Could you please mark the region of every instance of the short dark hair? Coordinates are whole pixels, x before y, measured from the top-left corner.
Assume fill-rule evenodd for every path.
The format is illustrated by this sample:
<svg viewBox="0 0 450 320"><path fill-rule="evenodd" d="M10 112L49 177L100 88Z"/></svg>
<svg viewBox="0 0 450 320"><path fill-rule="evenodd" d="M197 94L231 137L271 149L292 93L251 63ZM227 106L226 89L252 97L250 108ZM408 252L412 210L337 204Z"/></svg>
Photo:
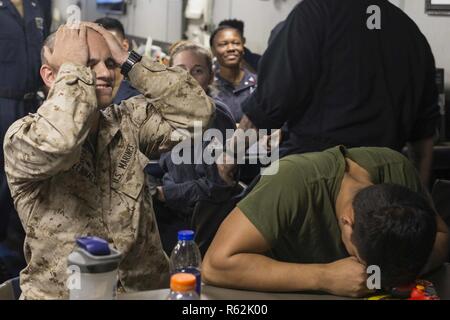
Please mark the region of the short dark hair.
<svg viewBox="0 0 450 320"><path fill-rule="evenodd" d="M238 32L240 36L242 41L245 42L245 40L243 36L243 33L238 29L232 26L227 25L224 25L220 26L212 32L210 39L210 47L213 48L215 38L219 32L220 32L224 30L230 29L234 30Z"/></svg>
<svg viewBox="0 0 450 320"><path fill-rule="evenodd" d="M224 20L219 23L219 27L222 26L229 26L234 28L240 31L240 32L244 37L244 28L245 26L243 21L242 20L232 19L226 19L228 20Z"/></svg>
<svg viewBox="0 0 450 320"><path fill-rule="evenodd" d="M45 49L43 48L47 47L52 53L53 51L56 38L56 32L54 32L48 36L45 40L41 49L41 61L42 65L47 64L48 64L48 62L45 56Z"/></svg>
<svg viewBox="0 0 450 320"><path fill-rule="evenodd" d="M96 23L103 26L106 30L111 31L115 31L119 33L124 38L126 37L125 30L123 24L117 19L112 18L108 17L106 17L95 20L95 24Z"/></svg>
<svg viewBox="0 0 450 320"><path fill-rule="evenodd" d="M352 241L356 247L360 256L369 266L374 265L379 266L381 271L381 286L386 289L409 284L416 280L425 266L431 253L437 233L436 214L429 200L425 197L403 186L388 184L381 184L366 188L359 192L353 201L354 217L354 223Z"/></svg>

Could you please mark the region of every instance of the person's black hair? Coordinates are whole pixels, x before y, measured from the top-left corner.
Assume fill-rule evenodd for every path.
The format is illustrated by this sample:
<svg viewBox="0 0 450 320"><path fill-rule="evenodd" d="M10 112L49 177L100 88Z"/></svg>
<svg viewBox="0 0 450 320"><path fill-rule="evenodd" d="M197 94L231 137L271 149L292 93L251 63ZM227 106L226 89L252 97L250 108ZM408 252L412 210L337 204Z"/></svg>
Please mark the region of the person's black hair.
<svg viewBox="0 0 450 320"><path fill-rule="evenodd" d="M238 32L240 36L242 41L245 42L245 40L241 31L233 26L223 25L221 26L220 26L216 29L215 29L211 35L210 40L210 47L213 48L215 38L219 32L223 31L224 30L230 29L234 30Z"/></svg>
<svg viewBox="0 0 450 320"><path fill-rule="evenodd" d="M437 231L436 214L429 200L423 196L403 186L387 184L381 184L366 188L359 192L353 201L354 221L352 241L356 247L360 256L368 266L376 265L381 269L381 284L383 288L391 288L409 284L416 280L427 263L435 241Z"/></svg>
<svg viewBox="0 0 450 320"><path fill-rule="evenodd" d="M244 30L245 26L243 21L242 20L232 19L226 19L228 20L224 20L219 23L219 27L223 26L227 26L232 27L240 31L241 35L244 36Z"/></svg>
<svg viewBox="0 0 450 320"><path fill-rule="evenodd" d="M106 30L111 31L115 31L119 32L122 37L124 38L126 37L125 30L123 24L118 20L113 18L107 17L103 17L105 18L100 18L96 20L95 19L95 23L102 25Z"/></svg>

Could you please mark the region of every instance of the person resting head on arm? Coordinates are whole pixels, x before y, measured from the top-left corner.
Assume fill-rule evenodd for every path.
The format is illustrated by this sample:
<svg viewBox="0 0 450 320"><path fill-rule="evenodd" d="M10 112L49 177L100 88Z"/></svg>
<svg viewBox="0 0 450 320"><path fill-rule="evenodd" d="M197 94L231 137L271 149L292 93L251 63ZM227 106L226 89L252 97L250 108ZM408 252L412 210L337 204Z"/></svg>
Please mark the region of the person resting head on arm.
<svg viewBox="0 0 450 320"><path fill-rule="evenodd" d="M436 214L417 173L412 164L400 154L389 149L375 148L346 149L341 146L322 152L291 156L280 160L278 174L271 176L264 176L252 192L245 198L222 224L204 260L203 275L205 282L213 285L250 290L286 292L307 291L321 291L341 296L360 297L370 294L367 284L367 268L373 264L381 269L381 288L389 288L410 283L422 274L439 266L445 261L448 253L448 230L442 219Z"/></svg>

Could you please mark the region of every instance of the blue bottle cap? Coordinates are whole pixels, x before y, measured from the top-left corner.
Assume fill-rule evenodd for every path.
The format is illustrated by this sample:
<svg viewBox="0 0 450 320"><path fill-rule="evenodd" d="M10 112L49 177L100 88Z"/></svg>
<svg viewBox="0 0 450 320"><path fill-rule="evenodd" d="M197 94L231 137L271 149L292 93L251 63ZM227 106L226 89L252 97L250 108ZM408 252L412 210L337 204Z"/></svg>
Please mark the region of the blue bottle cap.
<svg viewBox="0 0 450 320"><path fill-rule="evenodd" d="M190 241L194 240L195 232L191 230L186 230L178 232L178 240L181 241Z"/></svg>
<svg viewBox="0 0 450 320"><path fill-rule="evenodd" d="M76 242L78 246L94 256L105 256L110 255L111 252L109 246L108 242L106 240L96 237L81 237L76 240Z"/></svg>

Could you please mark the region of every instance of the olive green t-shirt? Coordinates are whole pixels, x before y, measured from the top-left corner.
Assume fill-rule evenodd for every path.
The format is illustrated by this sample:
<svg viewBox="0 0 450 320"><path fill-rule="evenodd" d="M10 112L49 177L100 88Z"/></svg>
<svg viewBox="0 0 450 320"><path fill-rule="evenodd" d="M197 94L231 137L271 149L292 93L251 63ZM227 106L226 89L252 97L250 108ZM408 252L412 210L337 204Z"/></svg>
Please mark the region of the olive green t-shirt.
<svg viewBox="0 0 450 320"><path fill-rule="evenodd" d="M279 173L272 176L264 176L251 193L237 206L251 222L261 233L271 246L271 251L268 255L280 261L296 263L329 263L349 256L341 240L341 234L335 212L335 205L345 171L346 165L345 158L351 159L368 171L374 184L388 183L402 185L416 192L424 193L417 171L411 163L400 153L384 148L363 148L347 149L341 146L321 152L289 156L279 161Z"/></svg>

